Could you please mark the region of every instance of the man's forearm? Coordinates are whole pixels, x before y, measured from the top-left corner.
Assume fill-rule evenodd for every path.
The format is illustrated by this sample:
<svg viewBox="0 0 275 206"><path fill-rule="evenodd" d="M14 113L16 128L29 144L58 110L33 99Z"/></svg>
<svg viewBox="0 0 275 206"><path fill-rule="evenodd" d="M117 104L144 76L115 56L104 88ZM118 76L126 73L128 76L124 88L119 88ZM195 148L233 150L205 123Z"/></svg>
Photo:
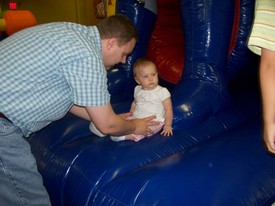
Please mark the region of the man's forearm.
<svg viewBox="0 0 275 206"><path fill-rule="evenodd" d="M90 117L85 107L81 107L76 105L73 105L69 112L81 118L86 120L91 121Z"/></svg>
<svg viewBox="0 0 275 206"><path fill-rule="evenodd" d="M275 121L275 92L274 87L275 89L275 62L274 64L275 53L270 51L266 50L263 49L261 58L260 71L260 80L262 96L263 104L263 113L264 121L266 122L270 122Z"/></svg>

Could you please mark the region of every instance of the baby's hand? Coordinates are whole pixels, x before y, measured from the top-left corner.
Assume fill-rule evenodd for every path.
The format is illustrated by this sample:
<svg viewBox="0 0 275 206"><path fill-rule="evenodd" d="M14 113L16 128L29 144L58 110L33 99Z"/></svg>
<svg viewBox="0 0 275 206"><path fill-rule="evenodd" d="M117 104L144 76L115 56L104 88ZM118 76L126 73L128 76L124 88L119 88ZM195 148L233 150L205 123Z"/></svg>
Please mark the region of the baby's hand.
<svg viewBox="0 0 275 206"><path fill-rule="evenodd" d="M167 136L173 135L172 126L170 125L164 125L163 130L161 133L162 135Z"/></svg>

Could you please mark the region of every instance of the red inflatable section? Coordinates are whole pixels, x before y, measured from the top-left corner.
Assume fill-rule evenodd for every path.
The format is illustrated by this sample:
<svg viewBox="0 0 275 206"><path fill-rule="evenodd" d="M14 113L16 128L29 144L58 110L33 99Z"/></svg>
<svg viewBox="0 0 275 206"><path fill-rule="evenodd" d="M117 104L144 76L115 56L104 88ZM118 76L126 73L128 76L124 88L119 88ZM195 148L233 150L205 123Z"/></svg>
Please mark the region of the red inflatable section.
<svg viewBox="0 0 275 206"><path fill-rule="evenodd" d="M171 83L177 84L181 79L182 74L184 67L184 37L182 29L180 9L180 0L158 0L157 3L158 11L158 15L156 23L150 40L148 49L147 54L148 58L154 61L158 69L159 77ZM235 0L235 15L234 24L232 29L232 33L231 42L228 54L230 55L235 46L237 38L239 24L240 14L240 2L237 0Z"/></svg>
<svg viewBox="0 0 275 206"><path fill-rule="evenodd" d="M234 24L233 24L231 40L229 50L228 56L229 55L231 54L233 50L236 45L237 40L238 36L238 30L240 22L240 2L239 0L235 0L235 9Z"/></svg>
<svg viewBox="0 0 275 206"><path fill-rule="evenodd" d="M158 11L158 15L154 30L151 39L149 43L147 55L149 59L153 60L157 66L160 78L161 78L171 83L178 83L181 77L183 71L184 61L184 41L182 27L181 23L180 8L180 0L158 0L157 3Z"/></svg>

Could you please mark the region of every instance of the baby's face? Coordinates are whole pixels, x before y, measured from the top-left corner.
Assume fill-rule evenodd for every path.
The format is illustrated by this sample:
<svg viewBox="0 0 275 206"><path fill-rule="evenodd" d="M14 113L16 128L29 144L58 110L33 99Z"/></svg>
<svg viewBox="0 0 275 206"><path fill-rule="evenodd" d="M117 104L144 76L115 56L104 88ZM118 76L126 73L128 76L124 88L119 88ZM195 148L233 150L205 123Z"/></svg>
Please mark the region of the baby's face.
<svg viewBox="0 0 275 206"><path fill-rule="evenodd" d="M145 66L139 68L136 75L135 80L141 85L144 90L151 90L157 87L158 83L158 74L156 69L154 65L152 64Z"/></svg>

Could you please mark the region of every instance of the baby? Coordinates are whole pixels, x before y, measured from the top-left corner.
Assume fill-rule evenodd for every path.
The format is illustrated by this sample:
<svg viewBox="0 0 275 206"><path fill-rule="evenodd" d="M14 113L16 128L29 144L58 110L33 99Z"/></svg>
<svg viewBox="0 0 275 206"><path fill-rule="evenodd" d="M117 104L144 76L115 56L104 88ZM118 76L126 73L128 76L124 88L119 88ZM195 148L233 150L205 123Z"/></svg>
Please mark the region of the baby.
<svg viewBox="0 0 275 206"><path fill-rule="evenodd" d="M135 88L134 93L134 100L131 105L130 111L133 115L126 119L141 118L153 115L157 115L155 120L161 123L154 126L150 126L150 129L156 133L160 131L163 127L161 134L165 136L169 136L173 134L172 130L172 126L173 114L171 96L169 91L165 88L158 85L158 75L157 71L156 66L153 62L147 59L143 58L136 61L134 65L133 71L135 80L138 84ZM110 136L113 141L134 140L136 142L146 137L142 135L130 134L123 136ZM100 133L93 123L91 121L90 126L90 130L94 133L99 136L105 136L104 134ZM150 136L154 134L149 134L146 136Z"/></svg>

